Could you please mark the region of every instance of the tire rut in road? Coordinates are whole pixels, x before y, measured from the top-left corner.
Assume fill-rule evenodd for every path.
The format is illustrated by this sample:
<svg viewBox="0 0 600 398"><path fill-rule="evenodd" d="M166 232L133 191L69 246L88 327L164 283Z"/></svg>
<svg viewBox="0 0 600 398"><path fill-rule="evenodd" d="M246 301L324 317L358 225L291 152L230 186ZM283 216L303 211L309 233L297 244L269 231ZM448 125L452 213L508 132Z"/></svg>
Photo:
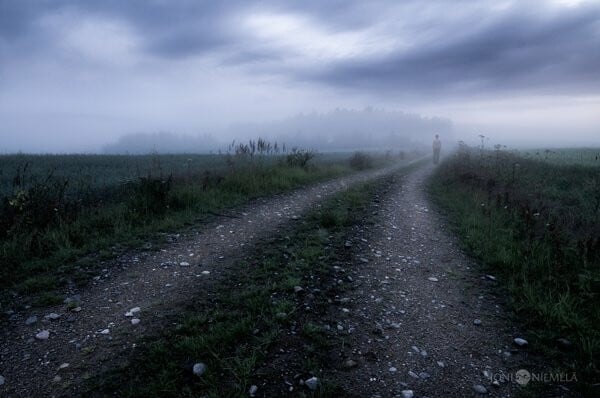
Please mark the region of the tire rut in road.
<svg viewBox="0 0 600 398"><path fill-rule="evenodd" d="M410 391L416 396L472 396L485 391L490 396L511 396L519 386L514 381L515 372L520 369L540 369L540 360L512 343L519 333L497 292L496 281L485 276L476 263L460 250L458 241L444 226L443 220L430 208L425 191L425 181L432 168L425 166L400 179L394 189L375 203L377 213L374 217L375 224L356 228L352 237L353 259L345 266L345 273L353 282L341 299L345 304L340 307L332 307L323 321L335 346L331 353L331 368L325 377L332 383L343 388L349 396L376 397L410 396Z"/></svg>
<svg viewBox="0 0 600 398"><path fill-rule="evenodd" d="M216 293L211 288L231 270L231 266L244 257L244 253L262 240L276 233L282 226L301 218L302 214L318 205L324 199L354 184L372 179L393 172L397 167L366 172L310 186L287 194L261 199L233 211L236 217L217 217L212 223L185 235L171 235L172 242L159 251L149 251L125 255L107 264L90 286L79 292L71 292L72 298L71 304L40 309L14 314L11 321L4 325L1 333L0 358L5 367L1 371L5 381L0 388L3 395L17 397L75 395L88 379L114 367L127 358L143 337L157 335L167 319L198 294L208 297ZM35 338L39 331L49 331L49 339ZM38 320L27 325L25 320L36 315ZM56 319L46 318L51 313L59 315ZM136 306L141 311L130 313Z"/></svg>

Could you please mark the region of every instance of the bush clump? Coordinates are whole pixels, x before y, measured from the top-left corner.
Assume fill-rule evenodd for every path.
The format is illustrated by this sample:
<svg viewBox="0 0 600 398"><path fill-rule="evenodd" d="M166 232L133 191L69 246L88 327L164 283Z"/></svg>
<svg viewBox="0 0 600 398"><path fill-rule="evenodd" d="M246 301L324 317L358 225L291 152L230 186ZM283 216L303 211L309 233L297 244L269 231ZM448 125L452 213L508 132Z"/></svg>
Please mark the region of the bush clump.
<svg viewBox="0 0 600 398"><path fill-rule="evenodd" d="M350 167L355 170L363 170L368 169L373 167L373 158L367 154L362 152L355 152L349 160Z"/></svg>
<svg viewBox="0 0 600 398"><path fill-rule="evenodd" d="M67 216L76 211L76 204L67 201L66 190L69 180L55 178L50 174L45 178L33 178L27 182L24 176L27 166L22 170L18 170L14 179L12 193L2 198L0 205L0 240L17 233L43 230L47 227L58 223Z"/></svg>
<svg viewBox="0 0 600 398"><path fill-rule="evenodd" d="M168 178L154 177L150 176L146 177L140 177L132 189L132 194L130 202L130 206L135 213L146 215L163 214L169 207L169 199L172 186L172 174Z"/></svg>
<svg viewBox="0 0 600 398"><path fill-rule="evenodd" d="M305 168L308 166L308 162L316 156L316 154L314 151L297 149L298 148L293 148L289 154L286 157L287 164L292 167L300 167Z"/></svg>

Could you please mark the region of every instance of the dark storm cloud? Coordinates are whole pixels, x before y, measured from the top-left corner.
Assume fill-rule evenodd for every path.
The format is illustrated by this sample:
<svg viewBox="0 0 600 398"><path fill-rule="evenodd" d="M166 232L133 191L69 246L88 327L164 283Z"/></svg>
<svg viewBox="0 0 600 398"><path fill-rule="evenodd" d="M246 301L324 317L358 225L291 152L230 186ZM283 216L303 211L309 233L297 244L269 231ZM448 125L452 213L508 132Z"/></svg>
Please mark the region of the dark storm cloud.
<svg viewBox="0 0 600 398"><path fill-rule="evenodd" d="M204 52L209 49L235 43L248 44L243 36L231 34L238 28L225 19L241 10L269 10L279 12L308 14L320 20L333 30L346 30L365 26L373 22L370 17L377 17L390 1L373 2L368 8L362 4L339 0L324 1L312 0L301 2L286 2L271 0L252 2L241 0L207 1L183 1L109 0L100 1L92 0L64 0L46 1L0 0L0 38L11 41L20 37L37 35L39 42L45 39L36 30L35 21L45 15L68 10L78 13L82 16L95 15L126 21L136 28L146 40L148 51L158 56L191 55ZM265 57L262 53L259 58Z"/></svg>
<svg viewBox="0 0 600 398"><path fill-rule="evenodd" d="M317 18L323 18L332 29L346 30L358 24L353 12L354 8L345 1L338 0L325 2L318 0L300 2L262 1L253 3L246 0L206 1L183 1L179 2L115 1L97 2L93 1L76 3L80 10L123 19L131 23L146 40L146 49L151 55L167 58L187 57L205 54L214 50L227 50L232 53L224 56L234 64L245 63L281 58L279 54L255 48L261 44L253 42L247 37L248 32L236 25L241 21L234 19L240 11L265 10L289 13L305 13ZM362 15L362 25L369 23Z"/></svg>
<svg viewBox="0 0 600 398"><path fill-rule="evenodd" d="M27 29L27 24L31 19L31 15L32 10L28 7L24 7L15 2L0 2L0 37L6 39L13 39Z"/></svg>
<svg viewBox="0 0 600 398"><path fill-rule="evenodd" d="M108 16L116 16L122 18L131 24L144 39L146 51L158 57L173 58L201 55L235 42L236 38L231 32L224 19L232 9L236 9L239 3L232 1L219 2L211 1L153 2L125 2L117 1L102 4L92 3L87 6L89 10Z"/></svg>
<svg viewBox="0 0 600 398"><path fill-rule="evenodd" d="M40 46L44 40L34 25L37 18L52 9L46 2L32 2L5 0L0 0L0 71L2 70L3 64L8 56L17 56Z"/></svg>
<svg viewBox="0 0 600 398"><path fill-rule="evenodd" d="M457 1L413 2L377 1L372 2L322 1L291 2L203 1L38 1L0 0L0 55L9 55L2 45L18 53L20 47L48 46L48 35L36 23L42 16L67 11L74 17L98 16L127 23L139 35L142 53L161 59L170 60L198 56L213 56L220 65L249 65L252 73L276 74L294 80L388 95L455 94L464 93L473 94L518 88L522 90L597 91L600 84L600 5L589 2L575 7L554 8L546 2L516 2L503 11L490 11L495 2L478 3ZM381 23L387 23L380 33L393 40L397 35L409 40L423 31L432 32L431 39L415 39L408 48L400 46L389 51L368 57L352 57L313 65L309 62L300 66L284 62L287 56L286 49L264 43L239 22L238 14L254 10L305 15L330 34L359 31ZM445 18L460 12L463 8L468 10L459 23L448 23ZM397 31L395 25L409 28Z"/></svg>
<svg viewBox="0 0 600 398"><path fill-rule="evenodd" d="M74 1L70 0L42 1L0 0L0 44L5 43L14 53L22 53L22 49L33 51L46 48L52 41L45 30L41 29L38 22L45 16L69 12L73 22L85 17L100 17L125 22L134 29L142 40L142 47L146 54L169 60L188 57L206 55L213 51L229 51L229 54L220 54L224 57L220 64L225 65L229 62L234 65L246 63L251 64L267 60L281 59L281 55L248 40L228 18L235 15L240 9L266 8L283 12L309 12L316 16L331 14L341 16L342 1L334 1L323 4L318 1L307 1L302 8L296 5L286 6L283 2L273 1L264 1L254 5L245 0L213 1L135 1L107 0L103 1L87 0ZM346 29L340 25L339 29Z"/></svg>
<svg viewBox="0 0 600 398"><path fill-rule="evenodd" d="M42 47L47 44L47 35L36 23L42 17L69 11L73 18L73 22L77 22L78 17L96 16L125 22L131 25L144 40L147 51L156 55L167 57L191 55L209 51L226 43L228 39L227 27L221 25L221 18L229 9L226 5L233 6L234 2L186 1L175 4L171 2L127 1L95 1L89 0L73 1L59 0L51 2L42 1L1 0L0 5L0 38L10 45L28 40Z"/></svg>
<svg viewBox="0 0 600 398"><path fill-rule="evenodd" d="M405 51L397 51L388 56L354 63L340 62L319 73L308 73L308 78L343 87L373 90L400 94L407 89L412 95L416 92L428 95L434 92L442 93L450 91L454 93L485 92L500 90L539 90L545 92L569 91L595 93L600 87L600 6L590 6L574 10L569 10L561 15L541 16L532 11L517 12L472 31L468 25L463 26L467 34L455 39L436 41Z"/></svg>

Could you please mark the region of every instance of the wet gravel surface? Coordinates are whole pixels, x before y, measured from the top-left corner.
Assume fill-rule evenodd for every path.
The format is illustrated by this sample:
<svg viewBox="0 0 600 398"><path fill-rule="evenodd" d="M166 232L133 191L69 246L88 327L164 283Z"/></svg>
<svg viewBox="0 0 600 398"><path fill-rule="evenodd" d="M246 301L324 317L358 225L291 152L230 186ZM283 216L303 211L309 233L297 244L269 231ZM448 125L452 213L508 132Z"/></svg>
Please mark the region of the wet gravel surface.
<svg viewBox="0 0 600 398"><path fill-rule="evenodd" d="M334 336L336 343L332 355L336 368L325 372L326 379L342 387L348 395L360 397L447 397L487 396L502 397L512 396L519 387L515 380L515 373L522 368L532 372L540 366L540 360L529 353L527 347L518 347L512 340L522 336L504 306L499 281L492 275L486 275L478 265L460 250L457 239L447 229L443 219L430 207L425 190L425 179L433 168L428 165L398 180L391 190L373 203L375 224L358 226L348 244L354 256L340 277L352 281L344 296L337 299L341 305L333 306L325 318L325 326Z"/></svg>
<svg viewBox="0 0 600 398"><path fill-rule="evenodd" d="M365 181L393 172L394 168L365 172L300 189L290 193L262 199L231 211L225 216L217 217L210 223L182 234L169 235L167 243L160 250L131 253L106 263L90 285L80 291L73 290L66 293L64 305L26 311L10 313L0 332L0 397L35 397L72 396L80 393L82 385L97 375L122 363L138 347L141 338L158 334L171 314L177 313L184 305L200 295L204 299L215 295L213 287L230 272L233 264L244 257L244 253L285 226L300 219L304 213L318 206L322 200L356 183Z"/></svg>
<svg viewBox="0 0 600 398"><path fill-rule="evenodd" d="M343 388L347 397L426 397L513 396L520 390L514 374L522 368L532 372L543 368L542 360L524 347L515 344L513 339L523 336L505 306L502 281L488 274L459 248L458 240L447 228L444 220L429 204L425 190L425 180L432 170L432 166L423 166L398 176L371 204L369 221L350 230L345 249L351 260L333 267L336 279L343 280L343 291L319 317L331 341L330 368L322 370L325 380ZM159 334L174 314L192 300L204 300L208 303L219 294L215 288L236 268L232 266L269 239L302 219L303 214L319 206L321 201L353 184L390 174L395 170L387 169L352 176L312 186L283 195L258 200L179 235L168 235L169 243L159 250L130 253L108 263L87 288L66 294L67 303L60 306L14 313L2 325L0 336L0 396L13 397L77 396L90 379L123 363L142 343L142 338ZM572 396L566 389L557 386L547 396ZM288 392L288 386L269 388L261 385L259 391ZM290 391L291 397L307 389L305 385Z"/></svg>

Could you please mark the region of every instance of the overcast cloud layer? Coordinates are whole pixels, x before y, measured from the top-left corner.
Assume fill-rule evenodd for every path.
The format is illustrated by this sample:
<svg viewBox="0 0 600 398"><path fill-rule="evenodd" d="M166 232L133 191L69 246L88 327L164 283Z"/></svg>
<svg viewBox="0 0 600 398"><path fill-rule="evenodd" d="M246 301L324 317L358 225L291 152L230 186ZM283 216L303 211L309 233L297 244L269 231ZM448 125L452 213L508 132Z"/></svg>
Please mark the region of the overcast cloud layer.
<svg viewBox="0 0 600 398"><path fill-rule="evenodd" d="M301 112L328 111L338 107L363 109L367 105L451 118L467 137L483 132L508 142L600 144L600 1L557 0L553 1L300 1L92 1L46 1L0 0L0 151L70 151L93 150L123 134L147 131L217 134L232 123L269 121Z"/></svg>

